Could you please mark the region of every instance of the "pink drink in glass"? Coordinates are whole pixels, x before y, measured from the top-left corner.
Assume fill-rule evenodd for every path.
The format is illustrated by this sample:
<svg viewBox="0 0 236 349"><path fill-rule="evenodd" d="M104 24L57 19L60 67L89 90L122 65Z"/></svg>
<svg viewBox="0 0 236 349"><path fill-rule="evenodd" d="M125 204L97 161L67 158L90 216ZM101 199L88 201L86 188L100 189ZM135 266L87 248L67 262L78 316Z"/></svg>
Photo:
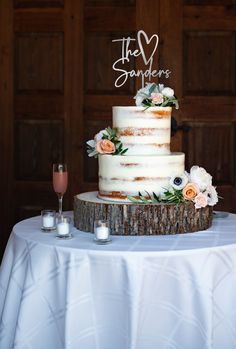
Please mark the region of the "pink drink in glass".
<svg viewBox="0 0 236 349"><path fill-rule="evenodd" d="M53 187L55 192L57 193L59 206L59 216L62 216L62 208L63 196L67 189L68 179L68 175L67 168L66 164L59 163L57 164L53 164Z"/></svg>
<svg viewBox="0 0 236 349"><path fill-rule="evenodd" d="M53 172L53 187L55 192L58 193L62 194L62 195L66 192L68 183L68 172L64 172L58 171L60 172Z"/></svg>

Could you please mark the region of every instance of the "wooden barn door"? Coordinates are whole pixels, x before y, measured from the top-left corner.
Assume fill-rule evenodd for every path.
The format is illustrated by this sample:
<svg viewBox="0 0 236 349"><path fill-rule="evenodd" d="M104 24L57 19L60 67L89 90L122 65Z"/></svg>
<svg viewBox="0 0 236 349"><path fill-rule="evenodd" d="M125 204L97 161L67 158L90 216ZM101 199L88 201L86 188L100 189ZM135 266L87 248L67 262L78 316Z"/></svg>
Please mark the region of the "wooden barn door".
<svg viewBox="0 0 236 349"><path fill-rule="evenodd" d="M235 163L236 159L235 124L236 118L235 97L236 81L235 54L236 46L235 35L236 23L235 0L164 0L23 0L0 0L0 107L1 123L0 128L1 198L0 202L2 247L8 237L12 224L26 217L38 214L43 207L57 208L57 201L51 185L51 166L53 162L65 160L70 168L69 188L65 198L64 209L72 209L74 195L80 192L97 189L97 161L86 156L85 141L111 123L112 105L134 105L133 97L141 84L140 79L130 79L118 90L114 85L116 75L111 66L121 55L121 47L114 40L124 37L136 37L137 31L142 29L149 35L157 33L160 39L153 66L157 69L171 69L170 79L159 79L163 83L174 87L180 100L180 110L172 112L179 123L179 129L172 140L172 149L185 151L187 168L194 164L202 165L212 174L224 200L220 203L219 208L236 212L236 184ZM127 70L145 69L142 59L138 57L127 62Z"/></svg>
<svg viewBox="0 0 236 349"><path fill-rule="evenodd" d="M84 145L86 140L91 139L98 131L103 129L108 126L112 126L112 106L127 105L134 105L134 98L137 88L141 88L141 79L130 79L120 88L115 87L115 81L119 74L112 69L112 65L117 59L121 58L121 43L113 40L130 37L136 38L138 30L143 29L149 34L157 33L159 28L158 17L159 2L147 0L122 0L100 1L86 0L84 10L84 111L83 115L84 125ZM89 158L84 150L83 155L83 173L80 190L97 190L98 174L97 160ZM118 66L129 71L143 68L143 62L138 58L130 57L130 59L124 67ZM132 42L130 48L135 49ZM155 61L157 63L157 55Z"/></svg>
<svg viewBox="0 0 236 349"><path fill-rule="evenodd" d="M82 44L83 30L83 2L75 0L0 0L0 103L1 123L0 130L1 152L1 179L0 183L1 189L0 211L1 215L1 245L3 249L13 224L22 219L39 214L43 208L53 208L58 209L56 196L52 188L52 162L67 161L70 175L70 185L65 196L64 209L72 209L73 203L74 187L79 188L80 169L81 137L83 133L81 124L82 118L82 103L81 99L83 86L83 48Z"/></svg>
<svg viewBox="0 0 236 349"><path fill-rule="evenodd" d="M232 0L219 1L215 0L194 0L174 1L160 1L160 29L159 34L163 41L163 46L160 50L160 64L166 64L173 72L170 80L176 88L177 93L180 98L180 109L177 115L180 125L180 129L174 138L174 148L186 152L186 168L189 169L192 165L197 164L204 167L212 174L219 193L223 198L216 207L218 209L236 212L236 35L236 2Z"/></svg>
<svg viewBox="0 0 236 349"><path fill-rule="evenodd" d="M124 37L135 37L138 30L143 29L149 36L155 33L159 34L159 43L154 65L156 69L171 69L171 74L169 79L158 80L174 88L180 101L180 111L173 110L173 114L179 123L178 131L172 139L172 151L184 151L186 155L186 167L189 171L191 166L197 164L204 167L212 174L219 193L223 198L216 208L236 212L236 97L236 43L235 39L236 19L236 5L235 0L184 0L146 1L142 0L118 1L94 1L90 0L85 7L84 59L84 141L90 138L99 130L111 124L111 111L112 105L134 105L133 97L141 84L140 79L130 80L120 89L114 88L115 74L111 67L114 61L121 56L121 52L111 40ZM84 151L82 190L97 188L97 162L88 158ZM129 69L146 69L139 56L136 60L131 59Z"/></svg>

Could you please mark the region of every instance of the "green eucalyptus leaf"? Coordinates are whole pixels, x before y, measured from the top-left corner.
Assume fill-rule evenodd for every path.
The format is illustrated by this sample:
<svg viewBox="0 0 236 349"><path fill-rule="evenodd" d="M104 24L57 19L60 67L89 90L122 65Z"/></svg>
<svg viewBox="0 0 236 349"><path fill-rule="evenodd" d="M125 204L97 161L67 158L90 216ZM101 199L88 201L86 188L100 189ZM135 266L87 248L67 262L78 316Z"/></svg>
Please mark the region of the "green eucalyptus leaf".
<svg viewBox="0 0 236 349"><path fill-rule="evenodd" d="M149 194L146 190L145 192L147 193L149 200L152 200L152 198L150 194L150 192Z"/></svg>
<svg viewBox="0 0 236 349"><path fill-rule="evenodd" d="M127 148L123 150L122 150L120 154L122 155L126 153L128 149Z"/></svg>
<svg viewBox="0 0 236 349"><path fill-rule="evenodd" d="M153 192L153 196L156 201L159 202L160 201L157 195Z"/></svg>
<svg viewBox="0 0 236 349"><path fill-rule="evenodd" d="M157 84L152 84L150 88L149 87L149 92L150 96L152 92L153 93L155 90L157 86L155 85Z"/></svg>
<svg viewBox="0 0 236 349"><path fill-rule="evenodd" d="M131 196L127 196L127 198L131 201L135 203L138 203L139 201L139 200Z"/></svg>

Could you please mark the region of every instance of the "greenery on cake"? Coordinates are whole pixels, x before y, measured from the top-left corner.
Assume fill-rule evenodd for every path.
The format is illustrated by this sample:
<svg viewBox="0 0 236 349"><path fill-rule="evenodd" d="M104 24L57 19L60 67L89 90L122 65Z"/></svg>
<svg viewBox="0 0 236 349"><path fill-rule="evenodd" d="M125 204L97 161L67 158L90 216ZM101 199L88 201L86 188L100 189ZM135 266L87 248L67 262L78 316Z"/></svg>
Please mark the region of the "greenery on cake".
<svg viewBox="0 0 236 349"><path fill-rule="evenodd" d="M134 98L136 103L136 106L140 106L147 107L144 109L148 109L149 107L153 107L157 106L162 107L173 106L177 109L179 108L178 101L176 97L173 89L169 87L166 87L162 84L150 83L146 83L145 87L139 90Z"/></svg>
<svg viewBox="0 0 236 349"><path fill-rule="evenodd" d="M169 182L169 185L161 195L158 195L154 192L151 194L147 192L143 193L139 192L139 196L129 196L128 199L133 202L138 203L150 204L161 203L172 203L177 204L187 202L193 202L196 209L202 208L208 206L214 206L218 201L218 195L216 189L212 184L212 177L204 168L197 166L193 166L189 173L185 171L183 174L177 175L172 176Z"/></svg>
<svg viewBox="0 0 236 349"><path fill-rule="evenodd" d="M117 130L118 129L109 127L103 130L102 130L95 135L93 140L90 140L86 142L87 146L87 152L89 157L98 157L98 153L99 154L124 155L128 149L128 148L123 149L123 145L122 142L118 139L117 134Z"/></svg>

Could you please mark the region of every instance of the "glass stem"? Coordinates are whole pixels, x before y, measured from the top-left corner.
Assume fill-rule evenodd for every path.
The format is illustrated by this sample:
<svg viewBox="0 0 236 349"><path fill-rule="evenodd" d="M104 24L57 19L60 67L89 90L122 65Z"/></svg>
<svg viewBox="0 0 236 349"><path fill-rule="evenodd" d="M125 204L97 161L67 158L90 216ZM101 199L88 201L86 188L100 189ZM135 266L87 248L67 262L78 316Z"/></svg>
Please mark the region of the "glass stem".
<svg viewBox="0 0 236 349"><path fill-rule="evenodd" d="M59 193L58 194L59 208L59 213L60 217L62 214L62 210L63 198L63 194Z"/></svg>

